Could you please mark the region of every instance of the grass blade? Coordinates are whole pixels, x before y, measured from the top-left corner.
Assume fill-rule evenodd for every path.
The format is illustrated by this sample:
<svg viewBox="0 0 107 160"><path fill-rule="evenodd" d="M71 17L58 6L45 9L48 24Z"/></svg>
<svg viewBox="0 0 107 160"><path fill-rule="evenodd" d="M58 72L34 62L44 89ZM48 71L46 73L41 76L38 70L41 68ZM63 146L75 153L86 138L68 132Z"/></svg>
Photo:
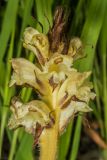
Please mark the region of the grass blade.
<svg viewBox="0 0 107 160"><path fill-rule="evenodd" d="M12 31L16 17L17 13L18 5L19 0L14 0L16 1L12 0L9 0L7 5L5 13L4 18L2 25L2 28L0 38L0 61L1 61L5 53L8 41Z"/></svg>
<svg viewBox="0 0 107 160"><path fill-rule="evenodd" d="M58 158L61 160L65 160L67 155L70 144L70 141L72 133L73 125L73 121L71 122L70 123L65 133L60 137L59 149L59 153L58 156L59 154Z"/></svg>
<svg viewBox="0 0 107 160"><path fill-rule="evenodd" d="M14 160L20 160L18 159L23 160L33 160L32 147L33 139L31 135L25 134L24 135L22 139L21 143L19 147L16 155ZM31 146L30 148L28 147ZM25 148L27 149L24 149Z"/></svg>
<svg viewBox="0 0 107 160"><path fill-rule="evenodd" d="M24 9L23 17L21 29L19 41L17 51L17 57L20 57L22 49L22 43L21 39L22 39L23 32L26 26L28 25L30 16L33 3L33 0L26 0L24 6L25 6Z"/></svg>
<svg viewBox="0 0 107 160"><path fill-rule="evenodd" d="M6 73L7 75L5 79L4 94L4 95L3 99L4 97L3 101L4 105L8 105L10 101L12 91L13 90L9 89L8 83L10 78L11 69L11 65L8 63L7 62L6 69ZM5 125L8 111L6 107L1 108L3 109L3 112L1 117L1 121L0 134L0 155L1 157L2 147L3 140ZM11 38L10 47L8 53L8 55L7 60L12 57L13 51L14 42L14 38L15 30L14 30L15 28L13 27L13 30Z"/></svg>
<svg viewBox="0 0 107 160"><path fill-rule="evenodd" d="M75 130L74 135L73 142L70 154L70 156L69 160L76 160L77 155L78 151L80 138L81 132L81 123L82 119L79 115L78 117Z"/></svg>

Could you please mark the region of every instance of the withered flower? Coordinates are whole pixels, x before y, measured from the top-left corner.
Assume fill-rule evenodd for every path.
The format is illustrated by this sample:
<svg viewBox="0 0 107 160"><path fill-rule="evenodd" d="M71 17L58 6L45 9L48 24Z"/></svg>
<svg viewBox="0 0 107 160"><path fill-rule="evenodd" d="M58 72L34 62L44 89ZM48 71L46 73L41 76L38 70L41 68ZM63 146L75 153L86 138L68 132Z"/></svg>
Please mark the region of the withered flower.
<svg viewBox="0 0 107 160"><path fill-rule="evenodd" d="M16 97L12 98L11 109L12 113L11 117L9 121L9 128L16 128L22 126L25 128L26 132L33 134L36 143L40 142L41 152L40 159L46 159L50 160L55 159L57 144L58 135L62 134L68 123L74 115L78 112L90 112L92 109L88 105L89 101L95 97L95 94L90 90L93 88L91 82L89 82L88 78L92 72L85 72L81 73L76 70L73 66L73 62L77 59L83 56L82 45L82 41L78 38L74 38L69 41L69 45L67 50L64 50L65 44L66 43L63 39L61 34L64 26L63 10L61 9L59 13L58 9L55 15L54 24L52 29L47 36L41 33L40 33L35 29L31 27L26 28L24 34L24 39L23 46L28 49L34 53L38 61L39 65L34 64L27 60L23 58L16 58L11 60L12 65L13 69L13 74L11 78L10 85L11 86L15 84L22 86L26 84L34 89L39 94L40 100L34 100L28 103L24 103ZM54 141L50 149L49 154L43 149L49 146L52 140ZM55 28L57 33L58 35L55 34ZM62 53L65 51L64 55Z"/></svg>

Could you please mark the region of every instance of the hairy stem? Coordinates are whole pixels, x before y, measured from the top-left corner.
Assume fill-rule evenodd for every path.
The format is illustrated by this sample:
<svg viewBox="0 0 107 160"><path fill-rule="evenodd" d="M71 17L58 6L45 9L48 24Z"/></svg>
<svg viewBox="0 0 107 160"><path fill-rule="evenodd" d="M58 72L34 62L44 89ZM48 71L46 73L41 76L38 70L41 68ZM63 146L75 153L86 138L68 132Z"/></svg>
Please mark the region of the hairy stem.
<svg viewBox="0 0 107 160"><path fill-rule="evenodd" d="M41 149L40 154L40 160L46 160L44 159L49 160L56 160L57 148L59 133L59 121L60 113L60 109L58 108L55 113L56 113L56 119L55 123L53 127L49 129L46 129L42 134L40 138L40 151Z"/></svg>

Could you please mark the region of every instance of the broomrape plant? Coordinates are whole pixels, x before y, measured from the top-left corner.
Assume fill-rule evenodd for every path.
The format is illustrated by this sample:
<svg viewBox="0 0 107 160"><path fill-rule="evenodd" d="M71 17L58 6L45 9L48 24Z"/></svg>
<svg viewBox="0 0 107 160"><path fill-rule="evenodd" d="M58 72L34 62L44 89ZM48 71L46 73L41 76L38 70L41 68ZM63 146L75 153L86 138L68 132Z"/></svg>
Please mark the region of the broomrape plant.
<svg viewBox="0 0 107 160"><path fill-rule="evenodd" d="M38 100L33 100L27 103L23 103L19 97L13 97L11 102L11 106L10 108L12 112L8 125L10 129L16 128L21 126L25 128L25 131L33 135L34 137L34 144L39 143L40 147L40 160L56 160L56 152L57 148L58 138L64 131L73 116L78 112L88 112L92 110L88 105L90 99L94 99L95 95L91 90L93 87L91 82L89 82L88 78L92 72L85 72L81 73L77 71L77 69L73 68L73 63L79 58L83 57L82 43L79 38L73 38L68 42L64 35L65 21L65 16L62 8L57 8L54 19L53 27L49 31L47 35L40 33L35 29L31 27L26 28L24 33L23 42L23 46L28 49L34 53L37 59L37 63L34 64L24 58L13 58L11 61L13 72L10 83L10 87L15 84L21 86L26 85L33 88L38 94Z"/></svg>

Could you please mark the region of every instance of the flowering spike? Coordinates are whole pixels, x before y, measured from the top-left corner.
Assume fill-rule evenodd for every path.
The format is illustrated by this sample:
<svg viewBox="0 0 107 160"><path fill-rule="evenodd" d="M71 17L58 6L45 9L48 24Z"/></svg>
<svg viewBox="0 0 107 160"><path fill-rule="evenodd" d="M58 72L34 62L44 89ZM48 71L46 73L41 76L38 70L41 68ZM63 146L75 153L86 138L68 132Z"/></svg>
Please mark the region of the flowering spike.
<svg viewBox="0 0 107 160"><path fill-rule="evenodd" d="M76 70L73 66L74 61L79 58L83 55L82 48L82 41L78 38L74 38L70 40L69 44L66 45L66 41L63 41L62 34L63 28L65 25L64 17L62 9L56 11L54 21L54 25L48 35L44 35L31 27L25 28L23 46L28 49L32 51L36 56L38 60L39 65L36 65L23 58L17 58L11 60L13 70L13 74L11 78L10 85L11 86L14 84L22 86L26 84L31 87L40 94L39 100L34 100L30 102L26 103L21 102L18 98L13 98L12 102L11 107L12 114L10 119L8 125L10 129L19 127L21 126L25 128L26 132L33 134L35 138L34 144L40 143L41 151L40 160L48 159L46 160L55 160L58 137L61 133L62 134L68 123L76 113L81 112L89 112L93 110L88 106L90 99L94 99L95 95L92 91L91 93L92 86L91 82L89 82L88 78L92 72L85 72L81 73ZM65 54L63 54L64 49L65 45L68 46ZM49 147L49 151L44 151Z"/></svg>

